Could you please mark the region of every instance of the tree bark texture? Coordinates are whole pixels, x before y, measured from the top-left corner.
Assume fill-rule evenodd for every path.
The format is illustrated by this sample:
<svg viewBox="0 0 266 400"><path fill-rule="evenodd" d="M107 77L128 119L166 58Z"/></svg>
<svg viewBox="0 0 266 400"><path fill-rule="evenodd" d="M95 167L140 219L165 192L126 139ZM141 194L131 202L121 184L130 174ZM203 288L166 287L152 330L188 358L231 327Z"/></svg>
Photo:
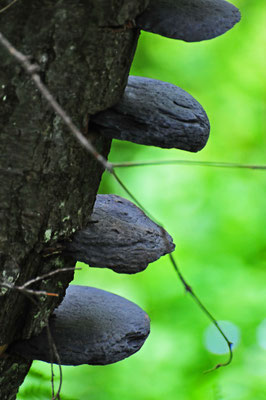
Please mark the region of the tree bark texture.
<svg viewBox="0 0 266 400"><path fill-rule="evenodd" d="M73 261L56 253L56 243L69 237L78 229L85 228L88 223L103 170L99 163L79 145L42 97L29 77L4 49L0 49L0 281L15 285L21 285L31 279L59 268L74 266ZM139 33L128 21L132 20L146 8L148 0L30 0L14 4L8 11L0 15L1 32L23 53L31 56L40 66L41 78L86 137L91 140L101 154L108 156L110 140L102 137L89 129L89 116L115 104L123 94ZM42 329L48 317L64 296L66 287L73 277L73 272L63 273L43 281L31 288L59 294L59 298L43 296L37 299L38 306L18 291L0 288L0 348L19 338L28 338ZM8 351L0 357L0 400L14 399L31 363L8 356Z"/></svg>

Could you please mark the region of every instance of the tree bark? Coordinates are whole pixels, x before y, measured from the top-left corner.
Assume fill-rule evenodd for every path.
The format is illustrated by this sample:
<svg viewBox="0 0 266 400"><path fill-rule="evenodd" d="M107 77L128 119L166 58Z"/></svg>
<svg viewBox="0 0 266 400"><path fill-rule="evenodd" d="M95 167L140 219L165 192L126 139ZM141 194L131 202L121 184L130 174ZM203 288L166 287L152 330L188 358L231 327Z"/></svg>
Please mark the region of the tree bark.
<svg viewBox="0 0 266 400"><path fill-rule="evenodd" d="M31 279L59 268L74 267L73 261L56 253L57 243L70 237L78 229L85 228L88 223L103 170L99 163L78 144L42 97L31 80L7 53L4 49L0 48L0 201L0 281L15 285L21 285ZM91 140L101 154L107 157L111 141L90 130L89 116L115 104L123 94L139 33L131 21L146 8L148 0L52 0L29 0L15 3L8 11L0 15L1 32L23 53L31 56L40 66L40 77L86 137ZM33 289L59 293L59 297L44 296L37 299L37 305L17 291L0 287L0 355L0 396L2 400L15 399L17 391L30 367L30 362L9 356L3 349L17 338L28 338L42 329L53 310L63 298L67 286L73 277L73 272L63 273L42 281Z"/></svg>

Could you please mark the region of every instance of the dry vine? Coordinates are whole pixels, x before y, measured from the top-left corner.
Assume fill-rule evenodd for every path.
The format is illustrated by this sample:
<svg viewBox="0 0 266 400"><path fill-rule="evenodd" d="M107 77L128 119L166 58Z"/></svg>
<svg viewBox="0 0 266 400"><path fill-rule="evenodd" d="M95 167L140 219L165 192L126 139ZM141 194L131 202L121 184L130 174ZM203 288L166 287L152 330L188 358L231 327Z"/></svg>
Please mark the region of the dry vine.
<svg viewBox="0 0 266 400"><path fill-rule="evenodd" d="M3 13L4 12L16 3L18 0L14 0L6 6L1 9L0 8L0 13Z"/></svg>
<svg viewBox="0 0 266 400"><path fill-rule="evenodd" d="M150 218L160 226L162 234L167 244L165 230L161 223L156 220L142 205L120 179L115 172L115 168L128 167L133 167L149 165L162 165L171 164L233 168L264 170L266 169L266 165L252 165L216 162L192 161L180 160L158 161L139 162L133 163L129 162L119 163L110 163L99 153L91 143L74 124L69 116L62 108L48 89L42 82L38 74L39 66L30 62L30 56L26 56L20 52L0 33L0 43L22 66L28 74L50 106L63 121L78 142L83 147L109 172L128 195ZM216 320L203 304L183 276L172 254L169 254L169 259L186 291L189 292L193 299L218 330L223 337L227 344L229 352L229 356L226 362L218 364L208 372L212 371L221 367L226 366L232 361L233 354L232 349L232 344L223 331ZM52 399L60 399L60 394L62 383L62 371L59 354L58 353L50 331L49 325L47 320L47 334L50 346L51 356L51 367L52 375L51 379L52 385ZM29 297L36 305L36 301L32 296L36 295L57 296L57 293L49 293L41 291L29 290L28 286L50 276L69 270L68 268L53 271L45 275L38 277L27 282L21 286L13 286L4 282L0 283L0 286L13 290L17 290ZM60 381L58 390L56 395L54 389L53 353L58 363L60 374ZM13 4L16 0L14 0L9 6Z"/></svg>
<svg viewBox="0 0 266 400"><path fill-rule="evenodd" d="M51 293L43 291L35 290L27 288L31 285L58 274L64 272L79 270L82 268L61 268L63 269L58 269L37 277L26 282L22 286L17 286L10 284L6 282L0 282L0 287L2 287L10 290L14 290L18 291L29 298L35 306L39 307L39 303L33 296L54 296L58 297L58 293ZM47 320L46 323L47 336L50 350L51 378L52 396L52 400L60 399L60 393L62 385L62 369L60 357L57 350L56 345L54 341L51 333L49 324L49 320ZM56 394L54 388L54 382L53 361L54 357L56 359L59 369L59 385Z"/></svg>

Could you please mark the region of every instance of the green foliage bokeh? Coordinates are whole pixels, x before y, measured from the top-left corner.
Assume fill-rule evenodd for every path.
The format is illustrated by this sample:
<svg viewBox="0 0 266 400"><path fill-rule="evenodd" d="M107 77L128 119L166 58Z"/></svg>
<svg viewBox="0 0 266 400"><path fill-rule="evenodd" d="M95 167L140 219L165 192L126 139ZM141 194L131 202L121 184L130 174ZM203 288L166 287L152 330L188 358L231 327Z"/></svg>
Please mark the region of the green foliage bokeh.
<svg viewBox="0 0 266 400"><path fill-rule="evenodd" d="M132 300L145 309L151 318L151 334L141 351L130 358L116 364L104 367L63 367L62 400L136 400L202 400L266 400L266 350L259 346L257 331L259 325L266 317L266 229L265 201L266 195L266 177L264 171L236 170L189 166L151 166L118 170L118 174L144 206L161 222L172 235L177 246L175 256L185 276L203 302L218 320L229 320L238 327L241 335L231 366L204 376L203 371L226 359L226 355L220 356L209 353L204 344L204 332L210 323L188 296L177 279L167 257L162 258L139 275L131 276L118 275L109 270L93 269L83 265L82 271L76 273L74 284L88 285L108 290ZM265 135L265 64L264 60L266 7L265 0L241 0L234 2L242 11L242 22L225 35L210 41L189 44L142 32L131 73L158 79L178 85L194 96L205 108L211 122L211 135L206 148L196 155L176 150L166 150L114 141L110 157L110 161L122 161L179 159L234 162L256 164L265 163L266 140ZM35 361L20 391L18 399L48 399L50 391L50 365ZM127 197L110 176L105 175L100 189L101 193L114 193Z"/></svg>

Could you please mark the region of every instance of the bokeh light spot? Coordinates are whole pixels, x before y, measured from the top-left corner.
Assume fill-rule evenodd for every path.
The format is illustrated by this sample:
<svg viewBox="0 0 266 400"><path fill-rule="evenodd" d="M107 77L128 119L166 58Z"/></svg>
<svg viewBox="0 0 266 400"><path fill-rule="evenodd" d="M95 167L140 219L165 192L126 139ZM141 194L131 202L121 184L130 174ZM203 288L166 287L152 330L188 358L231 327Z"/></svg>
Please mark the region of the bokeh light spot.
<svg viewBox="0 0 266 400"><path fill-rule="evenodd" d="M259 346L265 350L266 350L266 319L264 319L260 324L257 329L257 339Z"/></svg>
<svg viewBox="0 0 266 400"><path fill-rule="evenodd" d="M204 333L204 342L205 346L209 352L216 354L225 354L229 352L228 346L226 342L215 326L211 323L206 329ZM239 343L240 337L240 332L237 326L232 323L228 321L218 321L219 326L223 331L227 337L233 344L232 349ZM266 323L265 325L265 331L266 329Z"/></svg>

